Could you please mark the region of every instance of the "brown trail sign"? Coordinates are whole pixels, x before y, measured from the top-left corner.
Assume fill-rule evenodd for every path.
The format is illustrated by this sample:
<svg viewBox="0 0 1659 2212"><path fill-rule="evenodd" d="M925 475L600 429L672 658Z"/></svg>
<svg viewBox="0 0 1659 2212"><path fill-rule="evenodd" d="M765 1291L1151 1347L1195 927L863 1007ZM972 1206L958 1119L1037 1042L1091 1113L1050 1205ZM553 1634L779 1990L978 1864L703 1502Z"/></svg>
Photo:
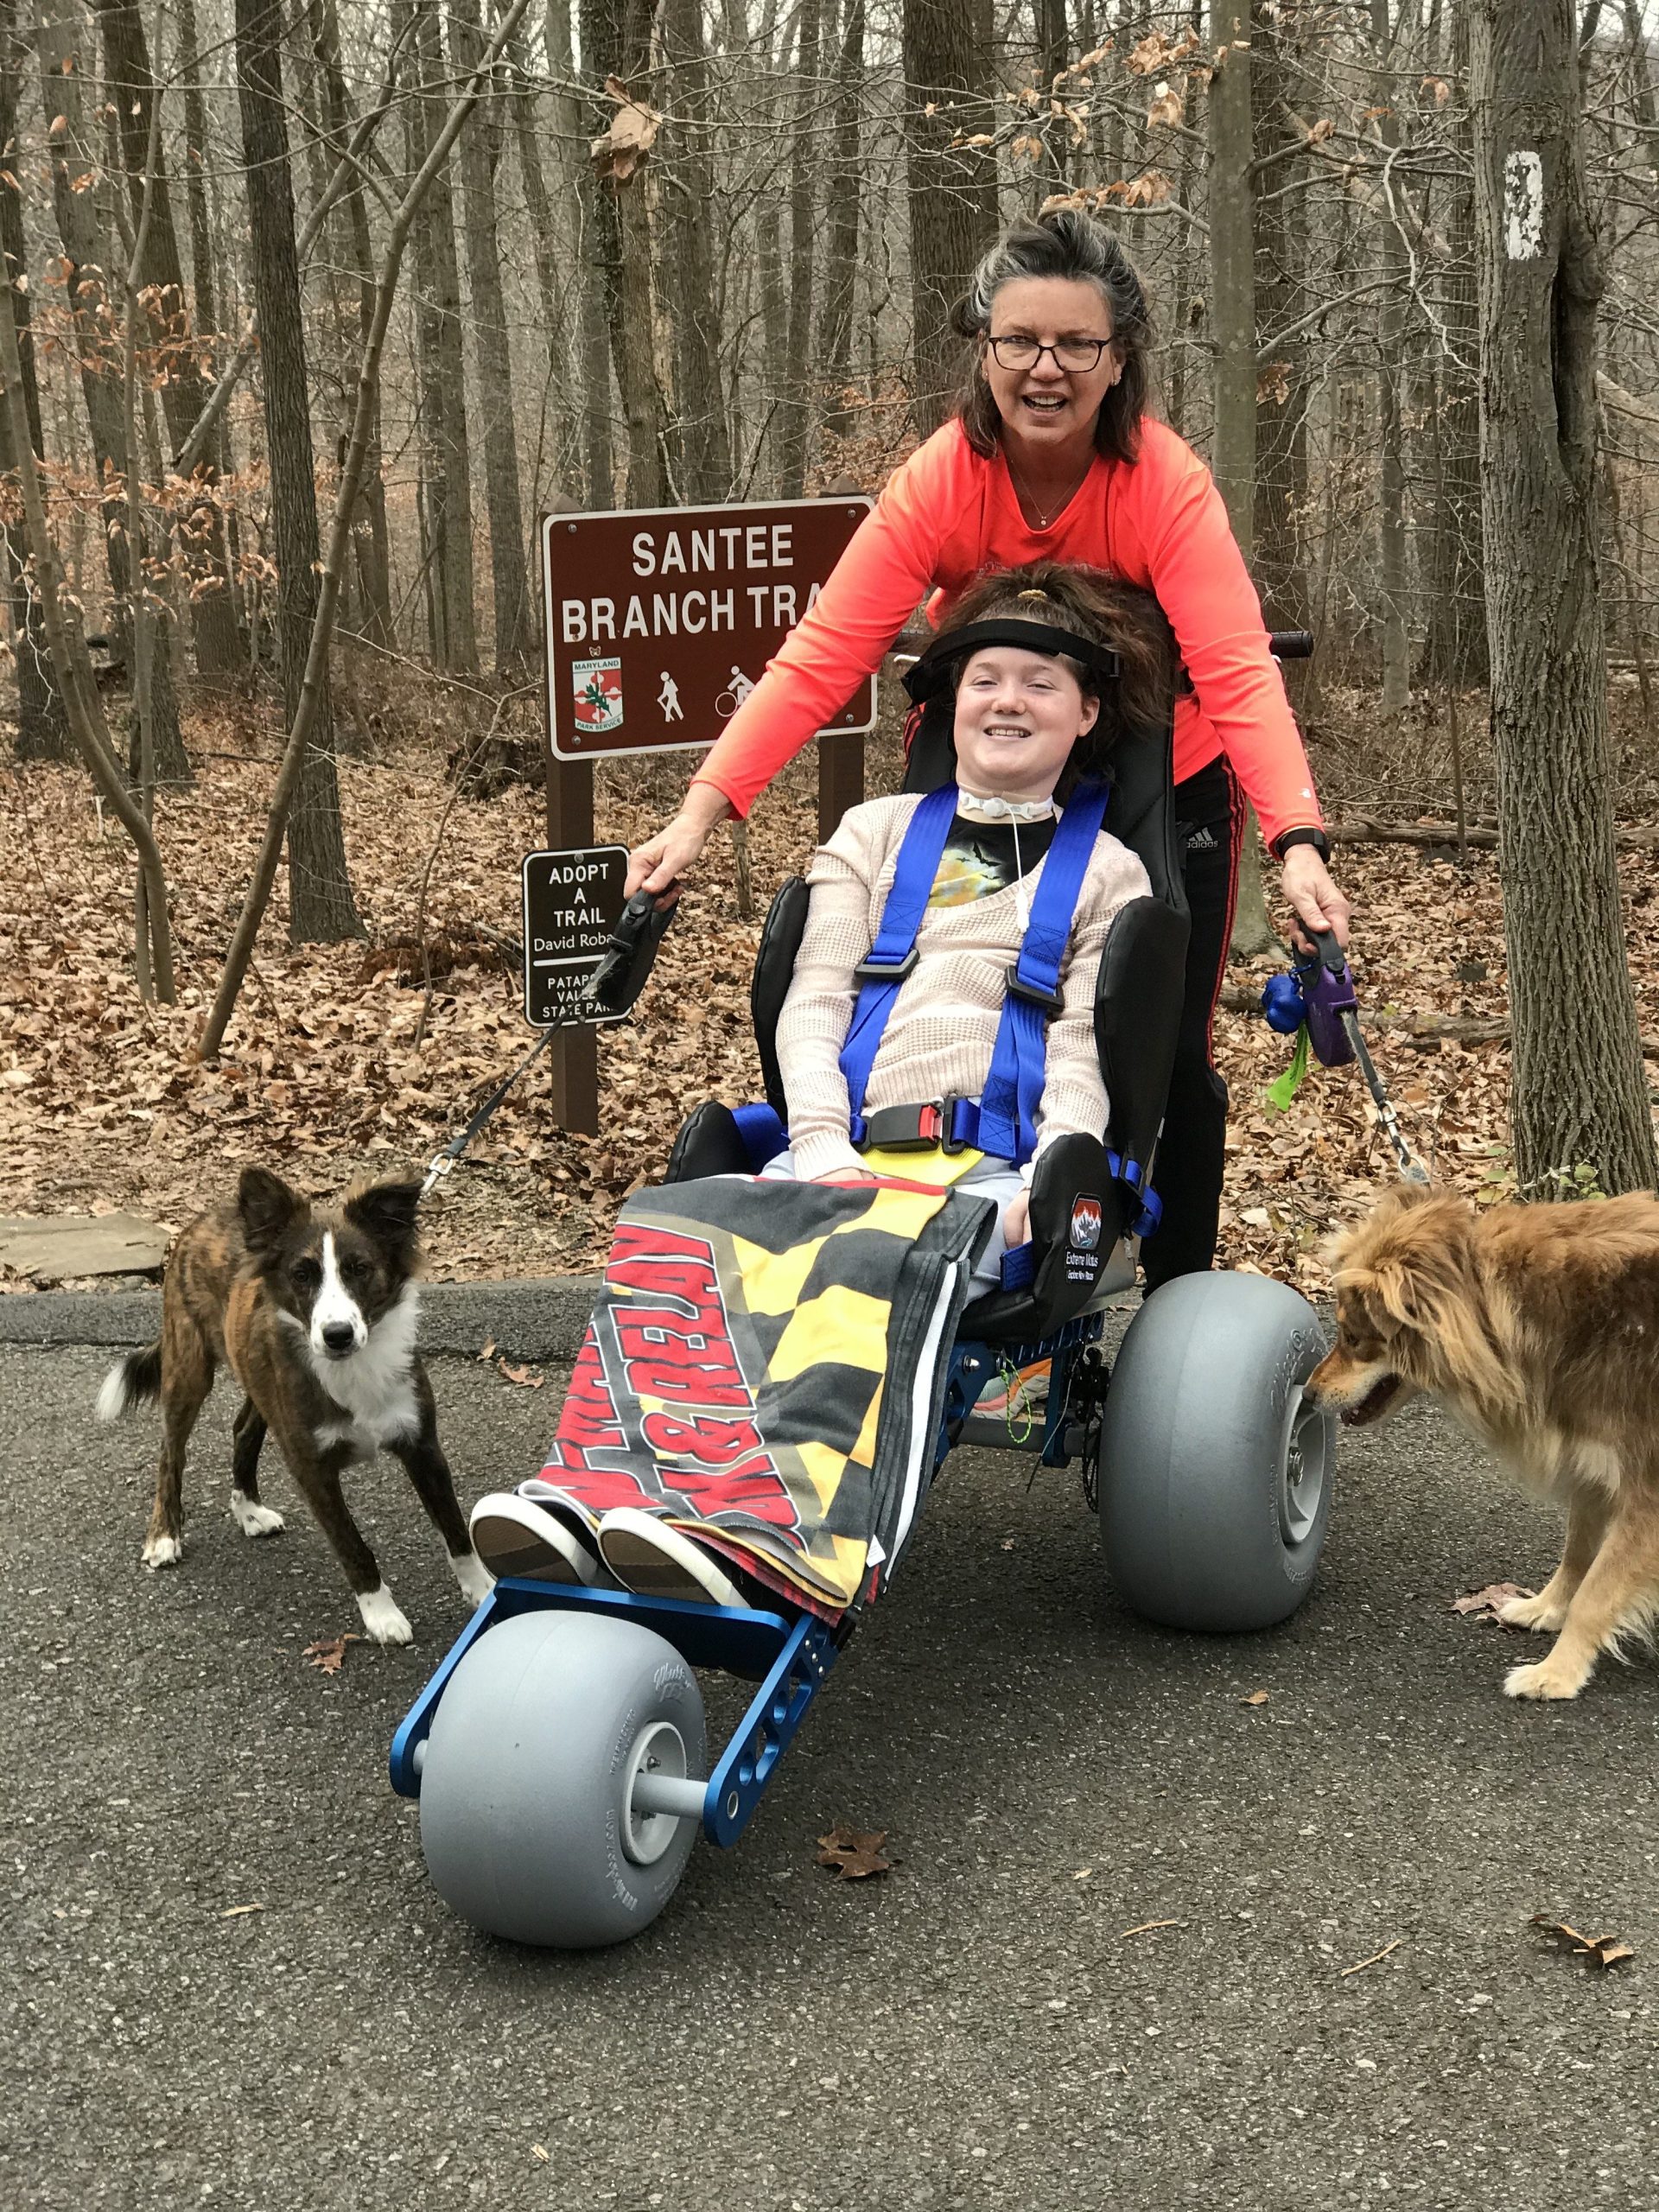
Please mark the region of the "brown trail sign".
<svg viewBox="0 0 1659 2212"><path fill-rule="evenodd" d="M872 503L867 498L838 497L760 505L543 516L541 525L550 750L557 761L586 761L608 755L706 747L715 741L792 627L810 608ZM875 723L875 680L872 675L827 728L830 733L864 733Z"/></svg>
<svg viewBox="0 0 1659 2212"><path fill-rule="evenodd" d="M616 755L704 748L714 742L795 624L809 609L873 503L862 494L839 493L814 499L723 507L543 514L539 524L548 712L547 844L553 849L589 848L594 844L592 762ZM862 734L874 727L877 686L873 674L818 738L820 835L826 835L863 794ZM562 1128L597 1134L597 1067L592 1027L573 1027L551 1045L551 1115Z"/></svg>

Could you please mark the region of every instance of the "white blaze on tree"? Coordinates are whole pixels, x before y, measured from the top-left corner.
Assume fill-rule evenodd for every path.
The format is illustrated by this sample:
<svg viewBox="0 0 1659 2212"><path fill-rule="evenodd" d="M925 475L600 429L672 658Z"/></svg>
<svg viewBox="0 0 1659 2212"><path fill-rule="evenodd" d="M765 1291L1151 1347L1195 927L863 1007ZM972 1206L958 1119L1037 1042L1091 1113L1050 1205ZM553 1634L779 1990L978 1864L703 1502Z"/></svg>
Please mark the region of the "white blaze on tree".
<svg viewBox="0 0 1659 2212"><path fill-rule="evenodd" d="M1504 165L1504 220L1506 254L1510 261L1535 258L1542 253L1544 231L1543 166L1537 152L1515 151L1507 156Z"/></svg>

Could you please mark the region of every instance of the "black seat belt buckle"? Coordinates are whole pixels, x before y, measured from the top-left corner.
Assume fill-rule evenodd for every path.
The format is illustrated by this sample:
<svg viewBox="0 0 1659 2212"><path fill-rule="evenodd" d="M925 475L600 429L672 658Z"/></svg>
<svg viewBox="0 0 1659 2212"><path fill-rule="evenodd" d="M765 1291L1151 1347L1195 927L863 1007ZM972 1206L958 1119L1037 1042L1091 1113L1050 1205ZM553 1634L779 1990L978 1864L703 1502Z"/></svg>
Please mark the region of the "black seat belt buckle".
<svg viewBox="0 0 1659 2212"><path fill-rule="evenodd" d="M1047 990L1022 978L1016 962L1006 970L1007 987L1010 995L1038 1008L1051 1018L1064 1011L1064 999L1058 989Z"/></svg>
<svg viewBox="0 0 1659 2212"><path fill-rule="evenodd" d="M916 967L918 957L918 948L913 943L901 961L895 963L880 962L870 957L858 964L854 970L855 979L861 982L899 983L907 978Z"/></svg>

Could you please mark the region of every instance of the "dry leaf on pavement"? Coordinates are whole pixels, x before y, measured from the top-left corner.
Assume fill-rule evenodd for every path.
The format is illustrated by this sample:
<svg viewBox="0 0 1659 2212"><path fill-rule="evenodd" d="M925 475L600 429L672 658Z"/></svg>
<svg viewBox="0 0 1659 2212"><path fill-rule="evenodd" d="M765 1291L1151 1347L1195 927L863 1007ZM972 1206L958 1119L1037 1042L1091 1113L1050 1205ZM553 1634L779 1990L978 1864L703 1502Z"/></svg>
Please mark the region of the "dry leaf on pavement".
<svg viewBox="0 0 1659 2212"><path fill-rule="evenodd" d="M346 1647L350 1643L365 1640L355 1632L348 1632L333 1638L317 1640L304 1649L302 1655L314 1667L330 1675L338 1675L343 1664Z"/></svg>
<svg viewBox="0 0 1659 2212"><path fill-rule="evenodd" d="M1451 1602L1452 1610L1461 1615L1473 1617L1507 1627L1499 1618L1499 1608L1510 1599L1531 1597L1536 1592L1511 1582L1506 1581L1487 1585L1480 1589L1453 1598Z"/></svg>
<svg viewBox="0 0 1659 2212"><path fill-rule="evenodd" d="M498 1362L499 1370L505 1380L516 1386L536 1389L543 1387L545 1378L525 1365L514 1365L503 1357Z"/></svg>
<svg viewBox="0 0 1659 2212"><path fill-rule="evenodd" d="M1270 1694L1266 1688L1260 1688L1241 1698L1240 1702L1249 1707L1261 1707L1269 1701Z"/></svg>
<svg viewBox="0 0 1659 2212"><path fill-rule="evenodd" d="M1567 1949L1572 1956L1586 1958L1591 1964L1604 1969L1635 1956L1635 1948L1610 1935L1587 1938L1567 1923L1554 1921L1545 1915L1534 1915L1531 1923L1546 1940Z"/></svg>
<svg viewBox="0 0 1659 2212"><path fill-rule="evenodd" d="M817 1864L832 1868L842 1879L855 1879L884 1874L891 1870L891 1861L880 1854L887 1832L861 1833L844 1824L837 1824L829 1834L818 1838Z"/></svg>

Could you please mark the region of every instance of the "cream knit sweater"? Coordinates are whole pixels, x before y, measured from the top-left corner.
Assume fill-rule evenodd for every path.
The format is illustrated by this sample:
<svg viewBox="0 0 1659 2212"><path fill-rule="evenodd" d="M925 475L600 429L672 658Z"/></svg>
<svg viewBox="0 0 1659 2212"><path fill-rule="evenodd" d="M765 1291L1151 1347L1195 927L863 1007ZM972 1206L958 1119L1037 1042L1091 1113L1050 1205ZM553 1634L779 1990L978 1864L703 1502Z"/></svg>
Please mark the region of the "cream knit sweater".
<svg viewBox="0 0 1659 2212"><path fill-rule="evenodd" d="M850 1142L849 1090L837 1065L858 991L853 969L868 956L895 874L899 849L918 799L904 794L852 808L811 864L810 914L776 1038L798 1174L804 1180L863 1162ZM872 1071L863 1110L981 1094L988 1073L1004 997L1007 969L1018 957L1022 931L1014 886L969 904L928 908L918 935L918 963L899 989ZM1049 1024L1045 1094L1038 1121L1038 1154L1065 1133L1103 1135L1108 1108L1093 1039L1093 998L1101 951L1111 921L1125 903L1151 889L1142 862L1116 838L1102 832L1086 872L1060 985L1065 1010ZM1023 878L1028 903L1045 861Z"/></svg>

